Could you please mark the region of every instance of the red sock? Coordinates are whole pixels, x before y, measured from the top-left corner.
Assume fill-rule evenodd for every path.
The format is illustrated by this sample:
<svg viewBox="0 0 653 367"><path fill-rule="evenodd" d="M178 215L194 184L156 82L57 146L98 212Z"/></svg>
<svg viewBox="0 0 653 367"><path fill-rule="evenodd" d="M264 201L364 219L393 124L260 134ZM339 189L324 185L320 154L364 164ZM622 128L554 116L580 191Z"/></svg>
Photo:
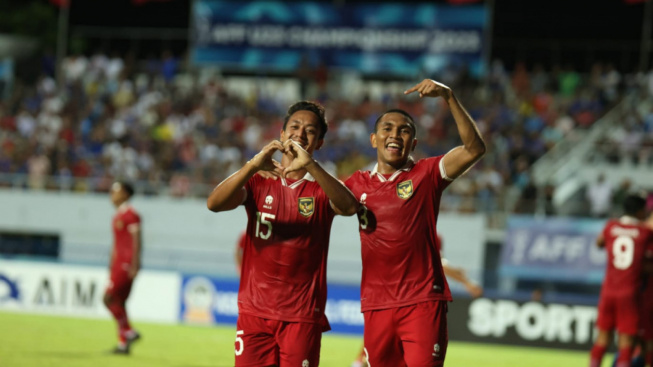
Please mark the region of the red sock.
<svg viewBox="0 0 653 367"><path fill-rule="evenodd" d="M630 348L620 348L619 351L619 356L617 360L616 367L630 367L632 356L632 349Z"/></svg>
<svg viewBox="0 0 653 367"><path fill-rule="evenodd" d="M108 307L118 325L118 331L119 339L121 343L126 343L126 332L130 331L131 329L124 304L125 303L119 302L114 302Z"/></svg>
<svg viewBox="0 0 653 367"><path fill-rule="evenodd" d="M647 351L645 355L645 364L647 367L652 366L653 366L653 351Z"/></svg>
<svg viewBox="0 0 653 367"><path fill-rule="evenodd" d="M592 349L591 352L590 367L600 367L601 365L602 359L606 351L607 347L605 346L600 346L595 344Z"/></svg>

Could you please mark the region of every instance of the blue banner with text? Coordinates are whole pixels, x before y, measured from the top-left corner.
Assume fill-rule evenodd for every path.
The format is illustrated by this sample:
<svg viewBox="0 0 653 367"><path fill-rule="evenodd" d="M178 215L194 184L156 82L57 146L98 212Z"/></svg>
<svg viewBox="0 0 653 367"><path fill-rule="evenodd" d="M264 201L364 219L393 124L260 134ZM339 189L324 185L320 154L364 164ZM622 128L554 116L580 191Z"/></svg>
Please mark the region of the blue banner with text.
<svg viewBox="0 0 653 367"><path fill-rule="evenodd" d="M474 75L480 76L485 69L483 56L487 46L487 9L484 5L455 6L427 3L349 3L210 0L198 0L192 10L192 61L196 64L211 64L243 70L262 71L269 70L291 72L305 65L316 66L323 64L329 67L371 73L389 73L397 75L414 76L420 73L435 73L451 68L465 67Z"/></svg>
<svg viewBox="0 0 653 367"><path fill-rule="evenodd" d="M532 217L522 217L516 216L509 219L506 237L502 251L500 273L505 276L511 276L530 279L543 280L584 282L592 284L601 284L604 275L606 259L605 251L596 246L596 239L606 222L601 220L562 218L536 219Z"/></svg>

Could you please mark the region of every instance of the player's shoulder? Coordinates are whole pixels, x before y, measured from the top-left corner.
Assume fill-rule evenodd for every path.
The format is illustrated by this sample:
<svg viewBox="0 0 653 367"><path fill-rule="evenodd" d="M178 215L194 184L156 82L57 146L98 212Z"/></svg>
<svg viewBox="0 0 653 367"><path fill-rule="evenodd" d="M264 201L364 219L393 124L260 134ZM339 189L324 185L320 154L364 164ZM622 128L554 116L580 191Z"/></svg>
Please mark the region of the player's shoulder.
<svg viewBox="0 0 653 367"><path fill-rule="evenodd" d="M124 210L121 214L125 217L134 217L138 218L141 216L140 215L136 208L130 204L126 206Z"/></svg>
<svg viewBox="0 0 653 367"><path fill-rule="evenodd" d="M263 177L258 174L256 174L250 178L248 182L249 186L253 188L261 187L262 188L267 188L281 185L280 180L280 179L270 179Z"/></svg>
<svg viewBox="0 0 653 367"><path fill-rule="evenodd" d="M349 184L364 181L365 179L370 177L370 171L364 170L356 170L350 177L346 179L344 183L348 186Z"/></svg>
<svg viewBox="0 0 653 367"><path fill-rule="evenodd" d="M415 165L426 166L438 166L440 162L444 157L446 155L442 155L434 156L430 157L422 158L416 161Z"/></svg>

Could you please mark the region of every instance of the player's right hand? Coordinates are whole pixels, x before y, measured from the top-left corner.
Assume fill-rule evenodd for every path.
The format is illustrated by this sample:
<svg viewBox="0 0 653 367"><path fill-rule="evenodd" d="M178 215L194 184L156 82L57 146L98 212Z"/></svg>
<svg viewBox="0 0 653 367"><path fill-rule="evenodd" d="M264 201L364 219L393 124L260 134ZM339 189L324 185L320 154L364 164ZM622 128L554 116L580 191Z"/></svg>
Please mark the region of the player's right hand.
<svg viewBox="0 0 653 367"><path fill-rule="evenodd" d="M418 92L420 98L425 97L441 97L448 101L452 94L451 89L447 86L434 80L429 79L425 79L411 88L403 92L405 94L409 94L414 92Z"/></svg>
<svg viewBox="0 0 653 367"><path fill-rule="evenodd" d="M273 175L279 176L283 173L284 168L280 163L272 159L272 155L277 151L283 151L284 148L281 142L277 140L274 140L268 144L256 155L248 162L255 167L259 171L265 171L270 173Z"/></svg>

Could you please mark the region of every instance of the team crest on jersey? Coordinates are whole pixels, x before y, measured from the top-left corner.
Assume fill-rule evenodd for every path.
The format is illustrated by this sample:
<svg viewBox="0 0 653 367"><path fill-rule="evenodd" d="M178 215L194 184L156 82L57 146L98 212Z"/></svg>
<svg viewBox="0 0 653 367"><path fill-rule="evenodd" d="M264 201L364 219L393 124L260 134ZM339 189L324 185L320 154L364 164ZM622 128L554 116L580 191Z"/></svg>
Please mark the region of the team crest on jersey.
<svg viewBox="0 0 653 367"><path fill-rule="evenodd" d="M411 197L413 193L413 187L412 180L408 180L397 184L396 189L398 197L405 200Z"/></svg>
<svg viewBox="0 0 653 367"><path fill-rule="evenodd" d="M122 220L117 220L115 224L115 228L118 230L122 230L124 226L124 224Z"/></svg>
<svg viewBox="0 0 653 367"><path fill-rule="evenodd" d="M299 213L304 216L307 217L311 216L314 212L314 198L312 197L307 197L303 198L299 198L298 201Z"/></svg>

